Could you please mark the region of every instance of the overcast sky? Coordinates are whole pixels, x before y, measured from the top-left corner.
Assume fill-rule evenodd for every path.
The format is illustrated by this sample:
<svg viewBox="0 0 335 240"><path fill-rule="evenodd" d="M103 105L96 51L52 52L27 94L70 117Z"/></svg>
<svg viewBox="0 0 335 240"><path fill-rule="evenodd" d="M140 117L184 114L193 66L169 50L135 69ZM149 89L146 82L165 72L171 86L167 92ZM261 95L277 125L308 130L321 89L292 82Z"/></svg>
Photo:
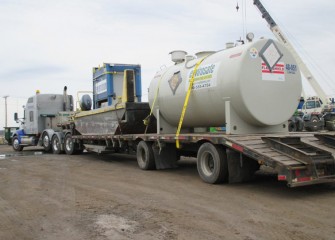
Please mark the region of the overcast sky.
<svg viewBox="0 0 335 240"><path fill-rule="evenodd" d="M150 80L161 66L171 64L168 53L172 50L181 49L193 54L198 51L223 49L226 42L234 41L242 37L244 27L249 32L254 32L256 38L263 37L272 38L274 37L251 0L102 0L0 0L0 27L1 31L0 46L0 129L5 125L4 96L8 95L8 125L13 125L13 112L20 110L26 99L38 89L43 93L62 93L63 86L68 86L69 93L75 95L77 91L92 90L92 68L106 63L127 63L142 64L142 82L145 100ZM335 30L335 0L262 0L263 3L291 41L320 82L328 95L335 95ZM307 87L307 94L314 95L313 91ZM237 1L241 9L236 12ZM247 17L243 26L243 16Z"/></svg>

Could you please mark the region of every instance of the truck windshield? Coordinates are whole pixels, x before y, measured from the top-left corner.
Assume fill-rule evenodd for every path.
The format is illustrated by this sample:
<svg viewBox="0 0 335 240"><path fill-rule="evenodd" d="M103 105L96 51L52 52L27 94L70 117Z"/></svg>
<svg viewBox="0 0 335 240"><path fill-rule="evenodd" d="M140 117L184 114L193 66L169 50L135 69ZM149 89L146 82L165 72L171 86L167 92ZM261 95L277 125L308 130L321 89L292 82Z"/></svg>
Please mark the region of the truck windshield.
<svg viewBox="0 0 335 240"><path fill-rule="evenodd" d="M307 101L306 104L306 109L309 109L316 108L316 106L315 101Z"/></svg>

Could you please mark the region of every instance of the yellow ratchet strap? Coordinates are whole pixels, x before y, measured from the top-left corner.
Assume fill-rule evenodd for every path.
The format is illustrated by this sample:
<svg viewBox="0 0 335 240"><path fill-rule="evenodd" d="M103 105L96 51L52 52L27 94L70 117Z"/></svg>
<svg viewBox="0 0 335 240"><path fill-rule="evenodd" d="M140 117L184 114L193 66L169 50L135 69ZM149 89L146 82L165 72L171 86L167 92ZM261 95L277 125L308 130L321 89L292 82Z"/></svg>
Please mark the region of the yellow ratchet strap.
<svg viewBox="0 0 335 240"><path fill-rule="evenodd" d="M157 85L155 94L154 99L150 112L149 116L145 119L143 121L145 126L146 124L146 127L149 123L149 120L152 114L153 114L154 106L155 106L158 95L161 82L162 79L167 71L165 71L161 76L158 82L158 85Z"/></svg>
<svg viewBox="0 0 335 240"><path fill-rule="evenodd" d="M185 99L181 115L178 126L176 134L176 148L178 149L180 148L179 137L182 125L186 111L187 108L190 95L193 85L196 73L198 68L202 62L207 56L197 62L195 66L190 80L189 85Z"/></svg>

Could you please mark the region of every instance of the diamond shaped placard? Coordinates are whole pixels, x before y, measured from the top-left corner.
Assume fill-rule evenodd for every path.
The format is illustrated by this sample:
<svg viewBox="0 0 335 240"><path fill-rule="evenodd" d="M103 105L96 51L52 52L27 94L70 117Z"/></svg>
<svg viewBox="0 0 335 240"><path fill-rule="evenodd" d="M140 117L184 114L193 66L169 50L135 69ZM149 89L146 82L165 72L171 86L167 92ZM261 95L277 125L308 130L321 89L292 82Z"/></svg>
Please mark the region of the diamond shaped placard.
<svg viewBox="0 0 335 240"><path fill-rule="evenodd" d="M270 69L271 72L273 69L283 56L283 55L273 40L268 40L268 41L264 46L260 52L260 55L263 60L269 69Z"/></svg>

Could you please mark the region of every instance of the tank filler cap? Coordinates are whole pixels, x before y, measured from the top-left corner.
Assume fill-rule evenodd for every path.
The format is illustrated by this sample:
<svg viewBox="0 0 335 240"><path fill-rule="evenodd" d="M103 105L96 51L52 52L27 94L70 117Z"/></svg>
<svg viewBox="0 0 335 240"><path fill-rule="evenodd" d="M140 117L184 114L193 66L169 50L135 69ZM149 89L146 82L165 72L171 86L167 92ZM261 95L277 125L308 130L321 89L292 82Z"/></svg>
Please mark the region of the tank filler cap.
<svg viewBox="0 0 335 240"><path fill-rule="evenodd" d="M169 53L170 55L171 53L171 59L174 63L178 64L176 63L180 63L184 61L185 59L185 57L187 54L188 53L182 50L176 50Z"/></svg>

